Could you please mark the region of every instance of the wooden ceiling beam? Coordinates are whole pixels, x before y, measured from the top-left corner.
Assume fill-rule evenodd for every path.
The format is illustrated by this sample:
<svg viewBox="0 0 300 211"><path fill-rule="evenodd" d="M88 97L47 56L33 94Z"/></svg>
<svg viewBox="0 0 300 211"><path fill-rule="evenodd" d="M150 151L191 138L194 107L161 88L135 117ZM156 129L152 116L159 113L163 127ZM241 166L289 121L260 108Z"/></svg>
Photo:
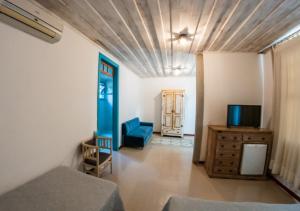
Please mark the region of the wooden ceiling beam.
<svg viewBox="0 0 300 211"><path fill-rule="evenodd" d="M237 35L237 34L242 28L252 17L257 11L261 6L265 0L261 0L256 6L254 9L248 16L239 26L234 32L225 42L219 49L221 52L231 40L232 38L233 40L233 37Z"/></svg>
<svg viewBox="0 0 300 211"><path fill-rule="evenodd" d="M160 75L159 71L154 67L153 68L153 64L149 61L149 58L145 53L143 49L137 39L136 36L135 36L130 28L122 15L119 11L116 6L112 1L113 0L108 0L109 2L112 6L115 11L119 16L121 20L125 26L129 33L132 37L133 39L136 43L140 50L140 51L142 54L145 60L148 64L149 66L152 70L154 74Z"/></svg>
<svg viewBox="0 0 300 211"><path fill-rule="evenodd" d="M252 45L249 45L249 47L245 49L247 50L256 51L262 50L261 49L266 46L273 42L275 40L276 40L289 31L300 24L296 21L300 19L300 12L299 10L295 10L287 16L275 26L270 28L269 30L264 33L261 37L254 41ZM259 47L262 46L264 46L263 47Z"/></svg>
<svg viewBox="0 0 300 211"><path fill-rule="evenodd" d="M184 61L184 68L187 64L189 59L189 57L191 53L192 48L195 40L195 38L198 32L198 29L200 22L202 14L202 10L201 13L199 15L196 26L194 33L193 32L194 38L193 36L192 41L189 48L188 53Z"/></svg>
<svg viewBox="0 0 300 211"><path fill-rule="evenodd" d="M159 13L159 16L161 24L162 31L163 35L162 35L164 47L165 57L166 63L166 67L168 67L169 66L167 45L166 42L167 42L166 33L165 27L163 19L162 11L161 7L160 0L157 0L157 4ZM163 51L163 49L160 50Z"/></svg>
<svg viewBox="0 0 300 211"><path fill-rule="evenodd" d="M230 37L236 30L240 25L249 15L254 9L260 1L261 0L249 0L251 1L245 0L241 0L234 14L229 20L225 26L222 33L221 34L214 44L210 49L210 50L215 51L219 51L222 46Z"/></svg>
<svg viewBox="0 0 300 211"><path fill-rule="evenodd" d="M173 32L172 21L172 3L171 1L173 0L169 0L169 15L170 21L169 19L170 27L170 31L171 47L171 69L175 66L173 66L174 64L174 60L173 62L174 57L172 56L174 56L173 51L173 41L172 36Z"/></svg>
<svg viewBox="0 0 300 211"><path fill-rule="evenodd" d="M131 0L133 1L137 12L142 23L144 29L146 33L148 40L149 40L152 52L155 57L157 65L158 66L159 66L161 72L165 75L165 71L163 67L163 63L161 59L159 59L157 54L155 48L153 40L154 35L151 36L148 27L146 25L144 18L140 10L136 0ZM152 22L152 18L150 17L147 18L150 19ZM145 1L146 3L148 2L146 1ZM146 9L149 10L149 8ZM151 30L154 31L156 30ZM161 52L160 55L161 57Z"/></svg>
<svg viewBox="0 0 300 211"><path fill-rule="evenodd" d="M137 58L137 57L128 46L123 40L112 28L109 24L95 8L90 4L88 0L84 0L84 1L88 6L91 10L93 12L94 12L105 25L108 29L109 28L113 35L119 39L119 40L124 46L127 50L137 62L142 69L144 69L145 72L148 72L148 69L147 71L142 63L141 64L139 58Z"/></svg>
<svg viewBox="0 0 300 211"><path fill-rule="evenodd" d="M61 2L56 0L34 0L59 16L90 39L103 47L141 77L163 76L168 75L165 68L179 65L188 66L192 69L194 65L194 55L197 51L210 50L243 51L254 52L261 49L295 25L300 22L300 0L294 0L178 0L108 0L104 1L94 0L70 0ZM190 42L185 45L172 41L168 41L173 32L179 32L186 27L195 35ZM187 71L181 75L187 75ZM201 32L201 36L197 35Z"/></svg>
<svg viewBox="0 0 300 211"><path fill-rule="evenodd" d="M213 5L211 9L205 25L204 28L204 29L196 46L196 53L200 50L199 47L199 46L201 43L203 39L204 35L206 32L208 25L213 14L218 1L219 0L214 0L214 1ZM202 48L201 50L203 50Z"/></svg>
<svg viewBox="0 0 300 211"><path fill-rule="evenodd" d="M259 29L255 30L247 39L247 41L242 44L240 44L240 47L235 50L239 50L246 51L244 50L249 48L248 47L253 45L259 39L273 27L275 27L274 29L276 30L278 23L282 22L285 18L295 11L299 10L300 8L300 1L296 0L287 0L285 1L284 1L282 6L276 10L267 18L260 24ZM263 48L265 46L258 46L259 48Z"/></svg>
<svg viewBox="0 0 300 211"><path fill-rule="evenodd" d="M248 33L240 40L239 40L237 44L236 42L232 49L232 51L234 51L238 49L239 49L240 45L246 41L249 37L251 37L252 34L258 30L260 26L261 26L266 22L262 21L260 22ZM286 0L283 0L277 4L268 14L264 19L265 20L266 20L271 17L272 17L273 14L282 6L285 1Z"/></svg>
<svg viewBox="0 0 300 211"><path fill-rule="evenodd" d="M230 13L227 17L223 24L219 30L217 34L213 40L209 45L207 49L205 50L210 50L213 45L214 45L216 41L223 32L225 27L229 21L236 11L238 7L240 4L241 0L238 0L238 1L233 8Z"/></svg>

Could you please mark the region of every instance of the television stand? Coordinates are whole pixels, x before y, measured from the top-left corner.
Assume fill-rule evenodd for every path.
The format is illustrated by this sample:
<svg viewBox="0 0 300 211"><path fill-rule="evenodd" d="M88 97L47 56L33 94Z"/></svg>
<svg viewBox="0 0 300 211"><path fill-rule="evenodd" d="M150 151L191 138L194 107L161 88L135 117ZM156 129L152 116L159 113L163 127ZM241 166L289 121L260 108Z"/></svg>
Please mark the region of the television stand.
<svg viewBox="0 0 300 211"><path fill-rule="evenodd" d="M237 127L233 128L229 128L225 126L217 126L212 125L208 126L207 147L205 166L207 172L210 177L228 178L235 179L266 179L272 149L273 133L271 130L258 128L243 128Z"/></svg>

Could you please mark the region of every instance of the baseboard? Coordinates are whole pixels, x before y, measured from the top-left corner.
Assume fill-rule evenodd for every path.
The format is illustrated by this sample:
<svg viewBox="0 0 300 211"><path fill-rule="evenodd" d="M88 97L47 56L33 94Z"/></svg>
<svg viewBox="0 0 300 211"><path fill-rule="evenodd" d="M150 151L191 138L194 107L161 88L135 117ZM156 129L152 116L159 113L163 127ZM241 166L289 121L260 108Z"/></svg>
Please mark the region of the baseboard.
<svg viewBox="0 0 300 211"><path fill-rule="evenodd" d="M195 134L184 134L184 136L195 136Z"/></svg>
<svg viewBox="0 0 300 211"><path fill-rule="evenodd" d="M193 134L184 134L184 136L196 136ZM157 134L161 134L161 132L159 131L155 131L152 133Z"/></svg>
<svg viewBox="0 0 300 211"><path fill-rule="evenodd" d="M299 202L300 202L300 196L284 184L273 175L270 175L271 179L273 180L283 189L296 200Z"/></svg>

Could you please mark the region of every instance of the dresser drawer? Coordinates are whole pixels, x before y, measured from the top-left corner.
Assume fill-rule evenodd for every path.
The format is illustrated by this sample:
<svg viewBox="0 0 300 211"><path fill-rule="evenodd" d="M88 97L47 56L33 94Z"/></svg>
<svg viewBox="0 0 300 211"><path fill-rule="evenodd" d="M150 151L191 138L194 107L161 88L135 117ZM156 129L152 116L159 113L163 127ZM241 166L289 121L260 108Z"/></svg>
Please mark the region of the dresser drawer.
<svg viewBox="0 0 300 211"><path fill-rule="evenodd" d="M231 151L235 150L239 150L241 149L241 145L242 145L241 141L217 141L217 148L216 146L217 151L229 150Z"/></svg>
<svg viewBox="0 0 300 211"><path fill-rule="evenodd" d="M214 163L214 166L217 167L238 167L239 165L239 160L237 159L216 159Z"/></svg>
<svg viewBox="0 0 300 211"><path fill-rule="evenodd" d="M271 141L272 139L272 134L244 134L243 136L243 140L246 141Z"/></svg>
<svg viewBox="0 0 300 211"><path fill-rule="evenodd" d="M163 131L164 134L176 134L180 135L181 134L181 130L179 129L170 129L164 128Z"/></svg>
<svg viewBox="0 0 300 211"><path fill-rule="evenodd" d="M232 141L241 141L242 139L242 134L238 133L233 133L219 132L217 135L217 140Z"/></svg>
<svg viewBox="0 0 300 211"><path fill-rule="evenodd" d="M240 151L216 151L216 159L220 159L222 160L224 158L239 159L240 155Z"/></svg>
<svg viewBox="0 0 300 211"><path fill-rule="evenodd" d="M238 172L238 168L236 167L223 167L215 166L213 170L215 174L219 174L230 175L236 175Z"/></svg>

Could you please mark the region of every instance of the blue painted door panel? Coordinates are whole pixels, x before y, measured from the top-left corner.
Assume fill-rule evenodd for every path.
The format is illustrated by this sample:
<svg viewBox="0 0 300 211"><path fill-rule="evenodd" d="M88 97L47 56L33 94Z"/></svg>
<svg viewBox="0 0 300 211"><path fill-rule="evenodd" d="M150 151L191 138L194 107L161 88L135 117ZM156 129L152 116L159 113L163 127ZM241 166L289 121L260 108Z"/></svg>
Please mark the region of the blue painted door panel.
<svg viewBox="0 0 300 211"><path fill-rule="evenodd" d="M97 105L97 135L109 136L113 138L113 150L119 150L119 144L118 142L119 138L119 126L118 128L119 117L118 113L119 107L118 103L119 103L118 89L119 78L118 80L119 72L119 66L114 62L103 54L99 54L98 77L98 82ZM113 73L113 77L109 76L109 74L105 74L101 71L103 68L103 62L114 68L113 70L107 69L103 72Z"/></svg>

